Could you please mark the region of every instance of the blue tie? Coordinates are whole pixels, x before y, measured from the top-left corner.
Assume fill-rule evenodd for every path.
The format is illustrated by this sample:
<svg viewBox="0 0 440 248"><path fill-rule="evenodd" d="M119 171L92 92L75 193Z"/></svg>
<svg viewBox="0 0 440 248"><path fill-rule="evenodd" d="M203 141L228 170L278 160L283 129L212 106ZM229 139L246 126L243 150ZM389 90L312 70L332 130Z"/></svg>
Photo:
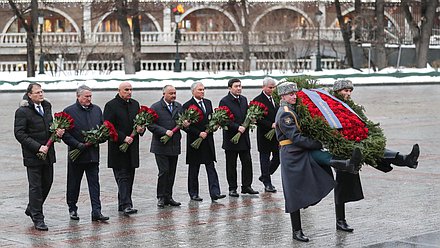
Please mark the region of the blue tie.
<svg viewBox="0 0 440 248"><path fill-rule="evenodd" d="M173 110L173 108L172 104L169 104L169 110L171 114Z"/></svg>
<svg viewBox="0 0 440 248"><path fill-rule="evenodd" d="M44 116L44 113L40 105L37 106L38 111L41 116Z"/></svg>

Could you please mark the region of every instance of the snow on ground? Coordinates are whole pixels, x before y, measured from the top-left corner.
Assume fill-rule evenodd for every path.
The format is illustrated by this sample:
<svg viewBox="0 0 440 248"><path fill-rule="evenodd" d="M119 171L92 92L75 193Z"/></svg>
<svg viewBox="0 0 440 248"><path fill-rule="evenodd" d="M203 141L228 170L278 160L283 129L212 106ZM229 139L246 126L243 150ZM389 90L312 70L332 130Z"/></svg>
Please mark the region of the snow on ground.
<svg viewBox="0 0 440 248"><path fill-rule="evenodd" d="M235 77L240 78L244 87L255 86L261 86L262 79L266 76L270 76L278 80L287 77L302 75L309 75L318 78L320 83L327 85L331 85L335 80L343 78L352 80L355 85L388 84L414 84L423 83L440 84L440 73L431 68L420 69L408 68L401 68L397 70L394 68L388 68L384 69L379 72L375 72L371 69L366 68L361 70L350 69L336 70L325 70L320 72L308 71L297 73L278 71L273 71L269 73L262 71L255 71L242 75L237 72L220 72L215 74L206 72L192 72L186 71L179 73L168 71L143 71L139 72L134 75L126 75L121 71L117 71L104 75L97 72L87 72L86 75L76 76L69 72L64 72L53 75L49 72L41 75L37 74L35 78L26 78L26 72L0 72L0 91L20 91L25 90L29 82L37 82L42 84L44 90L62 90L75 89L80 85L85 84L94 89L115 89L123 81L131 82L134 88L160 88L170 83L176 87L189 87L194 81L200 81L204 83L206 87L226 87L228 79Z"/></svg>

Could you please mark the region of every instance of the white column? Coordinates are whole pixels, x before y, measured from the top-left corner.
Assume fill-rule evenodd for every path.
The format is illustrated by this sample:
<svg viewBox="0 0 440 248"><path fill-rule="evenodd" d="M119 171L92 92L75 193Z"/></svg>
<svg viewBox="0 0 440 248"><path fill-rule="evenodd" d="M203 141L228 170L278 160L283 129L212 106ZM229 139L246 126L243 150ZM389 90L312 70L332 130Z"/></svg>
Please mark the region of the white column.
<svg viewBox="0 0 440 248"><path fill-rule="evenodd" d="M83 25L85 38L86 42L89 42L91 38L92 33L91 12L91 3L84 3L83 10Z"/></svg>
<svg viewBox="0 0 440 248"><path fill-rule="evenodd" d="M172 31L171 13L171 9L167 7L166 6L163 10L163 33L168 35L164 35L164 41L168 41L172 36L172 38L175 37L171 35L171 36L169 35Z"/></svg>

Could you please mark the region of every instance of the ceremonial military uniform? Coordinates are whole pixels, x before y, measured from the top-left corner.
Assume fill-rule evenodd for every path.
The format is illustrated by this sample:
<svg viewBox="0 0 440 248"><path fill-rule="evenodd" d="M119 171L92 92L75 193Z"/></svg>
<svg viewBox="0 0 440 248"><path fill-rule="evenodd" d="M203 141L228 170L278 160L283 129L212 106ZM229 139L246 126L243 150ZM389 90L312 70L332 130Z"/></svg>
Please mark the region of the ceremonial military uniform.
<svg viewBox="0 0 440 248"><path fill-rule="evenodd" d="M310 240L302 233L301 226L300 209L316 204L332 190L335 184L330 166L354 173L359 169L361 157L359 149L354 150L351 160L333 160L331 154L321 151L322 145L319 141L313 139L302 134L298 119L299 118L294 111L293 105L296 101L296 95L297 89L296 84L287 82L277 86L278 93L282 98L280 106L275 119L276 123L276 136L280 146L280 151L281 171L283 190L285 199L285 211L290 214L293 232L293 238L299 241L306 242Z"/></svg>
<svg viewBox="0 0 440 248"><path fill-rule="evenodd" d="M336 171L336 184L334 192L336 219L336 228L341 231L352 232L354 229L347 224L345 217L345 203L357 201L364 199L360 176L357 174L353 174L337 170ZM391 164L394 164L398 166L407 166L411 168L416 168L418 163L417 161L419 154L419 146L416 144L409 155L400 155L399 152L388 149L385 149L384 154L382 158L377 158L376 161L377 166L375 168L384 172L388 172L392 170ZM337 80L333 86L333 93L344 96L344 102L350 99L351 92L354 88L352 82L349 80ZM343 91L350 91L344 93ZM346 96L343 94L349 94Z"/></svg>

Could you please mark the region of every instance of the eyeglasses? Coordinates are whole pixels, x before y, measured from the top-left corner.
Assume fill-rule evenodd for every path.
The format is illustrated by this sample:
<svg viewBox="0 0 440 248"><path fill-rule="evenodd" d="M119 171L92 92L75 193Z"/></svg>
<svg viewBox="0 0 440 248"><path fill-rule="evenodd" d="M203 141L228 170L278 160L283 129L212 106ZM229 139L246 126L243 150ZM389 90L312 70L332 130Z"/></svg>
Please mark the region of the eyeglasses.
<svg viewBox="0 0 440 248"><path fill-rule="evenodd" d="M40 91L39 91L31 93L31 94L40 95L38 94L42 94L45 92L42 90Z"/></svg>

